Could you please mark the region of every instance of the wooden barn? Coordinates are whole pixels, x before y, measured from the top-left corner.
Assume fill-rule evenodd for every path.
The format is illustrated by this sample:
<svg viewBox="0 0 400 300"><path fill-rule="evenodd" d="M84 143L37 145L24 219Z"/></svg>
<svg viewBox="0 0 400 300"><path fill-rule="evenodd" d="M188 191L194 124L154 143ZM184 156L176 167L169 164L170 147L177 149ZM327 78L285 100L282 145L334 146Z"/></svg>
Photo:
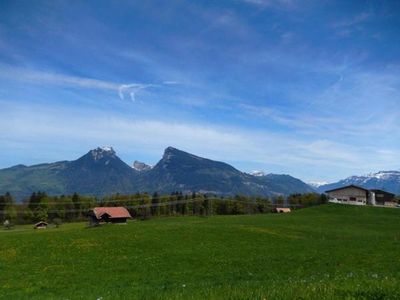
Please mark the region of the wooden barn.
<svg viewBox="0 0 400 300"><path fill-rule="evenodd" d="M34 229L46 229L48 225L48 223L43 221L41 221L39 222L34 225Z"/></svg>
<svg viewBox="0 0 400 300"><path fill-rule="evenodd" d="M90 223L93 225L99 224L103 222L108 223L113 223L124 224L126 223L128 218L132 218L130 214L126 208L124 207L96 207L90 211L89 215L90 219Z"/></svg>

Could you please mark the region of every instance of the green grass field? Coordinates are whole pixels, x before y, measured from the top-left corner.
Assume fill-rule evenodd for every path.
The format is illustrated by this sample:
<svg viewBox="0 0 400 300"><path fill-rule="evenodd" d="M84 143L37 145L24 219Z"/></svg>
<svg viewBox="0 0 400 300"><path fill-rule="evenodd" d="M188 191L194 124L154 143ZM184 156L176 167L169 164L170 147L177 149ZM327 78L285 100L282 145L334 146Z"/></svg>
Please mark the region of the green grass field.
<svg viewBox="0 0 400 300"><path fill-rule="evenodd" d="M291 214L275 214L232 216L163 218L146 221L132 221L127 225L108 225L96 228L85 228L85 223L66 224L57 229L34 230L29 227L21 227L14 230L0 232L0 299L247 299L400 299L400 209L377 208L333 205L324 205L296 211Z"/></svg>

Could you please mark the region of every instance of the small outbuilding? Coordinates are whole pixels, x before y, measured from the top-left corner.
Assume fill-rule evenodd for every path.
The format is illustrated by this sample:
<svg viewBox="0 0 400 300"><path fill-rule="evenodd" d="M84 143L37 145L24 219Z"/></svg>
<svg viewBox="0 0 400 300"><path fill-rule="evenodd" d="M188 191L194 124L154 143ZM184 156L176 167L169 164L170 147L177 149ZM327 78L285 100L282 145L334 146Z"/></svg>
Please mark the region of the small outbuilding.
<svg viewBox="0 0 400 300"><path fill-rule="evenodd" d="M90 219L90 224L95 225L99 224L103 222L108 223L113 223L124 224L128 221L126 220L132 218L128 210L124 207L96 207L90 211L89 215Z"/></svg>
<svg viewBox="0 0 400 300"><path fill-rule="evenodd" d="M281 208L277 207L276 210L277 213L290 213L291 211L291 209L289 208Z"/></svg>
<svg viewBox="0 0 400 300"><path fill-rule="evenodd" d="M41 221L39 222L34 225L34 229L46 229L48 225L48 223L43 221Z"/></svg>

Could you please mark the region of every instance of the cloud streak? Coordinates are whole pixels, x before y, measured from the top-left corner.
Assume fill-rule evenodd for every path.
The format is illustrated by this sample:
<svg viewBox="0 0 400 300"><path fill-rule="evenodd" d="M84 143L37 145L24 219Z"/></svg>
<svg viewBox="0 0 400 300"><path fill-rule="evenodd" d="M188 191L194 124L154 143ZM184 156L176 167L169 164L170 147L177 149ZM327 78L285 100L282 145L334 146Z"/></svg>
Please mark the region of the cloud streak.
<svg viewBox="0 0 400 300"><path fill-rule="evenodd" d="M137 98L136 96L140 91L151 88L160 88L169 85L176 85L181 83L174 81L165 81L160 84L150 84L136 83L122 84L115 82L101 80L90 78L71 76L59 73L38 71L14 67L10 67L5 65L1 65L0 72L0 78L9 79L14 81L18 81L35 84L57 85L66 87L79 88L108 91L116 91L120 99L125 101L128 96L132 102L136 102Z"/></svg>
<svg viewBox="0 0 400 300"><path fill-rule="evenodd" d="M136 102L136 95L139 91L153 87L157 87L157 85L149 84L140 84L135 83L131 84L124 84L119 86L118 90L118 94L121 100L125 100L127 94L128 94L132 102Z"/></svg>
<svg viewBox="0 0 400 300"><path fill-rule="evenodd" d="M0 72L0 77L17 81L21 81L30 83L43 84L49 84L72 87L86 88L90 89L111 90L118 90L119 84L112 82L94 79L90 78L86 78L66 75L57 73L38 71L14 67L10 67L5 65L1 65Z"/></svg>

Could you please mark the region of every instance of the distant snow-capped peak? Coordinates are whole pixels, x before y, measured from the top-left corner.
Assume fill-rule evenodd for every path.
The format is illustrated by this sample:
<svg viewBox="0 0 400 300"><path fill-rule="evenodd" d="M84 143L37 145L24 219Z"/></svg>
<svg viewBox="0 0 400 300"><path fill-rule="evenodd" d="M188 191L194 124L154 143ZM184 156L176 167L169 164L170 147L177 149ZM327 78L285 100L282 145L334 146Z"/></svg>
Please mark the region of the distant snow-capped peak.
<svg viewBox="0 0 400 300"><path fill-rule="evenodd" d="M266 172L258 170L254 170L250 172L250 175L257 176L265 176L266 174Z"/></svg>
<svg viewBox="0 0 400 300"><path fill-rule="evenodd" d="M392 177L396 177L400 176L400 171L380 171L376 173L370 173L365 176L371 178L384 179L388 179Z"/></svg>
<svg viewBox="0 0 400 300"><path fill-rule="evenodd" d="M307 183L309 184L309 185L313 187L317 188L324 185L328 184L328 182L326 181L312 181Z"/></svg>
<svg viewBox="0 0 400 300"><path fill-rule="evenodd" d="M370 181L371 180L386 181L391 180L400 182L400 171L380 171L375 173L371 173L361 176L353 176L349 177L344 180L346 182L357 182L358 184L362 184Z"/></svg>
<svg viewBox="0 0 400 300"><path fill-rule="evenodd" d="M114 152L113 148L110 146L101 146L103 147L98 147L98 149L101 149L103 151L110 152Z"/></svg>

